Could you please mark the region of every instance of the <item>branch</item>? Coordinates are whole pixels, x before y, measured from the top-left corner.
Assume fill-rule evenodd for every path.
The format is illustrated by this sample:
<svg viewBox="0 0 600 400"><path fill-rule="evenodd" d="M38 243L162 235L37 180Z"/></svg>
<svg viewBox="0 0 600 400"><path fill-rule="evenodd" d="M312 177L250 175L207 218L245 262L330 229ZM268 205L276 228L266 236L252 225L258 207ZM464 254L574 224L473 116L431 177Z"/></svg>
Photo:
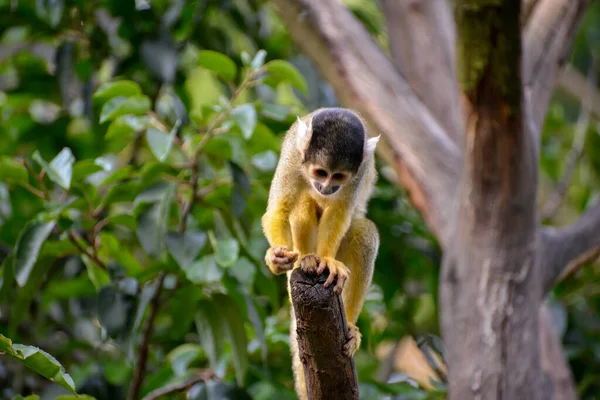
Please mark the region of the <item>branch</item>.
<svg viewBox="0 0 600 400"><path fill-rule="evenodd" d="M155 319L159 306L159 302L165 278L165 274L161 273L158 279L158 283L153 296L150 302L150 309L139 350L136 366L128 397L129 400L136 400L139 396L143 381L145 376L149 349Z"/></svg>
<svg viewBox="0 0 600 400"><path fill-rule="evenodd" d="M204 382L214 379L216 376L212 370L202 370L196 375L182 382L178 382L171 384L166 385L160 388L154 390L146 395L142 400L155 400L163 396L173 393L189 389L197 383Z"/></svg>
<svg viewBox="0 0 600 400"><path fill-rule="evenodd" d="M543 228L541 233L542 253L545 257L543 287L545 291L551 290L554 283L566 273L572 273L579 267L595 258L600 250L600 208L600 200L593 205L574 223L561 228L547 227Z"/></svg>
<svg viewBox="0 0 600 400"><path fill-rule="evenodd" d="M291 274L290 282L292 302L297 323L297 337L300 356L304 369L308 399L359 399L358 382L353 358L346 357L343 352L343 347L346 342L346 333L348 329L342 298L340 294L334 294L332 287L326 288L322 285L329 274L325 272L320 275L308 275L298 268Z"/></svg>
<svg viewBox="0 0 600 400"><path fill-rule="evenodd" d="M592 97L595 93L596 81L596 71L594 58L592 60L592 65L589 70L585 96L582 101L582 107L577 121L573 143L568 154L564 174L556 189L542 209L541 216L542 221L552 218L562 203L567 190L576 165L583 153L586 135L588 130Z"/></svg>
<svg viewBox="0 0 600 400"><path fill-rule="evenodd" d="M381 6L386 19L389 38L389 45L394 63L408 82L415 93L423 102L437 119L444 130L456 143L460 144L463 133L460 104L460 89L456 78L455 25L448 0L433 0L411 1L383 0Z"/></svg>
<svg viewBox="0 0 600 400"><path fill-rule="evenodd" d="M304 53L314 61L324 76L332 85L342 104L363 114L374 134L383 134L386 140L381 148L388 146L392 151L390 158L403 186L408 189L411 199L442 242L447 242L451 234L448 223L452 210L449 200L455 192L461 157L460 150L444 131L441 125L418 97L362 25L339 0L275 0L280 14L290 33L301 47Z"/></svg>
<svg viewBox="0 0 600 400"><path fill-rule="evenodd" d="M596 88L596 86L590 87L588 79L581 73L571 66L567 65L560 76L557 87L570 96L584 103L583 97L588 93L590 97L589 100L590 112L596 119L600 119L600 94Z"/></svg>
<svg viewBox="0 0 600 400"><path fill-rule="evenodd" d="M554 88L562 68L568 60L572 41L589 0L537 0L523 33L524 53L524 72L523 81L527 98L530 108L532 128L533 132L540 132Z"/></svg>

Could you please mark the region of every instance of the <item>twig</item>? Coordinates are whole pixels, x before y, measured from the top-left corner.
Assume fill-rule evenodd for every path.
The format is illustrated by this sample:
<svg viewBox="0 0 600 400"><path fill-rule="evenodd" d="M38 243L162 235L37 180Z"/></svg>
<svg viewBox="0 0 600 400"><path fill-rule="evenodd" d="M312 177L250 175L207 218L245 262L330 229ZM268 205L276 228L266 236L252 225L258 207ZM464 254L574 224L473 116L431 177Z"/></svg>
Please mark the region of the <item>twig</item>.
<svg viewBox="0 0 600 400"><path fill-rule="evenodd" d="M561 180L549 199L542 209L541 216L541 220L548 220L553 218L563 201L576 165L582 154L584 149L585 139L589 124L591 108L592 98L596 85L596 76L595 59L592 57L592 63L588 72L588 83L585 97L582 100L582 104L581 111L577 120L575 136L573 143L568 155L564 174Z"/></svg>
<svg viewBox="0 0 600 400"><path fill-rule="evenodd" d="M80 240L85 241L79 234L74 231L69 231L68 234L70 240L80 252L90 258L96 265L105 270L108 270L107 266L100 260L95 252L90 252L86 247L82 246L79 242Z"/></svg>
<svg viewBox="0 0 600 400"><path fill-rule="evenodd" d="M154 400L171 393L177 392L188 389L197 383L206 381L214 379L215 375L213 371L209 369L198 372L198 374L182 382L175 383L164 386L153 391L147 394L142 400Z"/></svg>
<svg viewBox="0 0 600 400"><path fill-rule="evenodd" d="M128 400L135 400L138 398L145 375L149 349L153 328L154 321L158 310L160 297L165 279L165 273L160 273L156 291L153 296L150 303L150 309L139 350L136 366L130 390L128 396Z"/></svg>

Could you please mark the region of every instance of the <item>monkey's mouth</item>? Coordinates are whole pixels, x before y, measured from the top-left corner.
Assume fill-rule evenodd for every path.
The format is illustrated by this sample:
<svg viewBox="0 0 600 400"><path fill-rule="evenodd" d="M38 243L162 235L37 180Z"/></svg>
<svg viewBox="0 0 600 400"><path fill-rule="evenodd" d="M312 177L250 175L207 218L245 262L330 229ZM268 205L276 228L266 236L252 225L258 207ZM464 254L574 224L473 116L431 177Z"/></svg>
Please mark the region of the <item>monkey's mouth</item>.
<svg viewBox="0 0 600 400"><path fill-rule="evenodd" d="M313 185L316 190L322 195L324 196L328 196L333 194L337 192L340 188L340 186L339 185L327 187L325 187L321 184L317 182L314 182Z"/></svg>

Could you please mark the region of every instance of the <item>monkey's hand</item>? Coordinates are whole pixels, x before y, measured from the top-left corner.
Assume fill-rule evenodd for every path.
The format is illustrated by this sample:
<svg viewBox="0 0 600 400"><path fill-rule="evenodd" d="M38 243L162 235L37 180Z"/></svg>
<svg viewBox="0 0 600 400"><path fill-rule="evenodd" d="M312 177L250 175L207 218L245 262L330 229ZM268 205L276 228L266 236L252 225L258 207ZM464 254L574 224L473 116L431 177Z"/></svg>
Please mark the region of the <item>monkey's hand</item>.
<svg viewBox="0 0 600 400"><path fill-rule="evenodd" d="M348 323L348 327L347 340L346 344L344 346L344 354L349 357L352 357L356 351L360 347L361 339L361 334L357 326L351 323Z"/></svg>
<svg viewBox="0 0 600 400"><path fill-rule="evenodd" d="M268 266L272 273L278 275L286 272L292 269L299 255L297 251L291 251L285 246L275 246L268 249L266 253L265 260Z"/></svg>
<svg viewBox="0 0 600 400"><path fill-rule="evenodd" d="M348 268L341 262L337 260L332 257L321 257L317 271L317 274L321 274L326 268L329 270L329 275L325 283L324 282L324 287L327 287L331 285L337 276L337 282L334 288L334 293L341 293L344 286L349 276L350 272Z"/></svg>

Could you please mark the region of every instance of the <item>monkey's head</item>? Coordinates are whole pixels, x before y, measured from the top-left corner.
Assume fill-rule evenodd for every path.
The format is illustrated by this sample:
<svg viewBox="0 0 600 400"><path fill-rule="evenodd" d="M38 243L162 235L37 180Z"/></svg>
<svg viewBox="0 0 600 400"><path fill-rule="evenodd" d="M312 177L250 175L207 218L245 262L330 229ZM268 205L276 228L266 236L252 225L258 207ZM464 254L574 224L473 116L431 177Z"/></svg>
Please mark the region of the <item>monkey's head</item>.
<svg viewBox="0 0 600 400"><path fill-rule="evenodd" d="M356 175L364 159L372 156L380 137L368 138L363 124L360 118L350 110L339 108L326 108L314 114L308 125L299 118L296 136L298 149L302 156L302 166L304 174L314 189L322 196L330 196L340 192L344 185L351 181Z"/></svg>

